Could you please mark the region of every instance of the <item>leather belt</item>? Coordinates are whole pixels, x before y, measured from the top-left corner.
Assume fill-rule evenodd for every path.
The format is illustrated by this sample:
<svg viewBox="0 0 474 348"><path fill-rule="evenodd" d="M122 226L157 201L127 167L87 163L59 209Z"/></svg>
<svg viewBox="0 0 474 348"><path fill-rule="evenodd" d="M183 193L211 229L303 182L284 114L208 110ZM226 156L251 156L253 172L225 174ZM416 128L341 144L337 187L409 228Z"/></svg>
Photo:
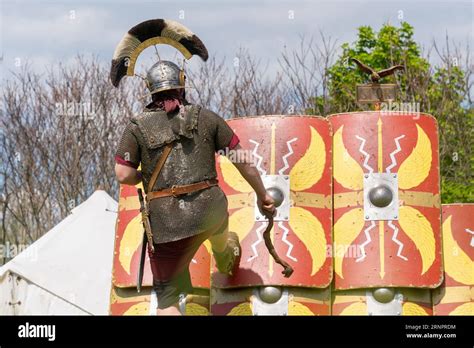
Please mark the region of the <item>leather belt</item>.
<svg viewBox="0 0 474 348"><path fill-rule="evenodd" d="M187 185L182 185L180 186L174 185L170 188L165 189L157 191L148 192L146 196L148 202L154 199L172 196L174 197L178 197L182 195L198 191L214 186L218 185L218 179L211 179L204 181Z"/></svg>

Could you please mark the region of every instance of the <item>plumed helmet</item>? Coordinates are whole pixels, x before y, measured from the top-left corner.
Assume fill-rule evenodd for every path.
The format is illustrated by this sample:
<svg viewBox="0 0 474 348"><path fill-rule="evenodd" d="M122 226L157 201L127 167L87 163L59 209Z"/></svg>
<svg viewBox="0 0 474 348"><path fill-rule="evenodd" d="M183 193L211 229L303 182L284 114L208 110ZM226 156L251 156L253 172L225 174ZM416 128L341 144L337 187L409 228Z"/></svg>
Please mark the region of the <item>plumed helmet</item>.
<svg viewBox="0 0 474 348"><path fill-rule="evenodd" d="M185 80L184 71L178 67L175 63L168 61L159 61L152 66L148 71L146 77L146 83L149 90L151 94L156 93L167 90L185 88Z"/></svg>
<svg viewBox="0 0 474 348"><path fill-rule="evenodd" d="M208 52L202 41L192 32L180 23L171 20L161 19L153 19L138 24L132 28L127 32L119 43L115 50L111 65L110 78L113 85L117 88L123 76L135 76L135 65L138 57L144 49L153 45L164 44L172 46L181 52L186 59L190 59L195 54L205 61L208 59ZM155 93L166 90L178 88L184 88L184 71L172 62L160 60L150 68L145 79L148 87L151 93Z"/></svg>

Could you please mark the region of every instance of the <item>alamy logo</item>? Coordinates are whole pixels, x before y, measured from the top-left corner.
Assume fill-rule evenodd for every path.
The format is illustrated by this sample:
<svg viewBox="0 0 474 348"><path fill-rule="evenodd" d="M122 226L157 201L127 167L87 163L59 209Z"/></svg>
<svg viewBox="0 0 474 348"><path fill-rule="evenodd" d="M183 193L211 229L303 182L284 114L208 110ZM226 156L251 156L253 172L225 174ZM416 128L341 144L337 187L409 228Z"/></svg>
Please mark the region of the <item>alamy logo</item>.
<svg viewBox="0 0 474 348"><path fill-rule="evenodd" d="M56 115L61 116L78 116L91 117L96 115L95 104L91 102L68 102L64 99L63 103L55 103L56 111Z"/></svg>
<svg viewBox="0 0 474 348"><path fill-rule="evenodd" d="M27 322L23 325L19 325L18 330L18 337L23 338L46 338L50 341L55 341L55 325L40 325L30 324Z"/></svg>

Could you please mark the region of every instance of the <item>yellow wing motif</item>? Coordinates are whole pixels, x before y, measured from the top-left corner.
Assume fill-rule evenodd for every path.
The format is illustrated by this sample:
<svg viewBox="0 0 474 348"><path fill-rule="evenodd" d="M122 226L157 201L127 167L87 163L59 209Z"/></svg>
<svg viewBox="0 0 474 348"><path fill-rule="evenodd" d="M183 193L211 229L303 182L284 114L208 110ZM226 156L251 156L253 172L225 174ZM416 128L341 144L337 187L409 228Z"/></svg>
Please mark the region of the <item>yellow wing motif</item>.
<svg viewBox="0 0 474 348"><path fill-rule="evenodd" d="M416 209L408 206L402 206L399 210L399 223L403 230L407 235L415 244L420 253L422 260L422 276L431 266L435 259L435 240L433 231L430 223L423 214Z"/></svg>
<svg viewBox="0 0 474 348"><path fill-rule="evenodd" d="M408 302L403 304L402 309L402 315L407 316L427 316L428 314L424 308L419 305L415 303L412 303Z"/></svg>
<svg viewBox="0 0 474 348"><path fill-rule="evenodd" d="M252 307L251 309L251 305L249 302L246 302L242 303L233 308L232 309L227 315L230 316L252 316L253 314Z"/></svg>
<svg viewBox="0 0 474 348"><path fill-rule="evenodd" d="M474 285L474 262L470 258L459 246L453 237L451 224L452 216L449 216L442 225L444 249L444 261L446 273L456 281L468 285Z"/></svg>
<svg viewBox="0 0 474 348"><path fill-rule="evenodd" d="M291 228L298 237L305 245L309 252L312 258L312 267L311 276L317 273L324 263L326 259L326 240L323 227L318 219L308 211L302 208L296 207L292 207L290 210L290 217L289 224Z"/></svg>
<svg viewBox="0 0 474 348"><path fill-rule="evenodd" d="M354 190L361 190L363 187L363 171L361 167L350 155L344 145L342 136L343 126L341 126L334 135L333 140L333 155L334 167L333 174L336 181L346 188Z"/></svg>
<svg viewBox="0 0 474 348"><path fill-rule="evenodd" d="M141 220L141 216L142 215L138 214L130 221L125 230L122 238L120 242L119 253L119 261L125 271L130 275L131 260L134 253L138 248L142 242L143 234L143 229Z"/></svg>
<svg viewBox="0 0 474 348"><path fill-rule="evenodd" d="M210 241L208 240L207 239L204 243L204 245L208 253L211 254L212 247Z"/></svg>
<svg viewBox="0 0 474 348"><path fill-rule="evenodd" d="M416 125L417 129L417 142L412 152L400 166L398 173L398 181L400 189L410 189L417 186L423 182L427 177L431 168L432 158L431 142L427 135L420 126Z"/></svg>
<svg viewBox="0 0 474 348"><path fill-rule="evenodd" d="M250 207L246 207L238 210L233 213L229 218L229 231L236 232L238 236L241 243L253 228L255 222L254 219L254 208Z"/></svg>
<svg viewBox="0 0 474 348"><path fill-rule="evenodd" d="M288 315L295 316L314 316L315 314L306 306L298 302L292 301L291 301L288 306Z"/></svg>
<svg viewBox="0 0 474 348"><path fill-rule="evenodd" d="M294 166L290 172L291 181L290 182L291 190L296 191L301 191L309 188L315 184L321 179L326 162L326 150L324 141L318 132L312 127L310 127L311 133L311 139L309 147L303 156Z"/></svg>
<svg viewBox="0 0 474 348"><path fill-rule="evenodd" d="M130 307L123 315L149 315L149 307L150 303L145 301L146 302L141 302Z"/></svg>
<svg viewBox="0 0 474 348"><path fill-rule="evenodd" d="M465 303L457 307L452 311L451 311L449 315L461 315L465 316L466 315L470 315L470 316L474 315L474 303L472 302L468 303Z"/></svg>
<svg viewBox="0 0 474 348"><path fill-rule="evenodd" d="M221 171L225 182L236 191L248 193L253 191L251 187L247 182L241 175L237 169L227 157L223 156L219 156L218 160L220 164Z"/></svg>
<svg viewBox="0 0 474 348"><path fill-rule="evenodd" d="M334 251L333 251L335 266L335 272L343 279L342 265L345 251L351 246L353 242L360 233L364 226L363 210L360 208L353 209L343 215L334 225Z"/></svg>
<svg viewBox="0 0 474 348"><path fill-rule="evenodd" d="M186 306L186 315L189 316L205 316L209 315L209 313L208 309L203 306L196 303L187 303Z"/></svg>
<svg viewBox="0 0 474 348"><path fill-rule="evenodd" d="M360 302L356 302L344 308L340 314L341 315L367 315L367 307L366 303Z"/></svg>

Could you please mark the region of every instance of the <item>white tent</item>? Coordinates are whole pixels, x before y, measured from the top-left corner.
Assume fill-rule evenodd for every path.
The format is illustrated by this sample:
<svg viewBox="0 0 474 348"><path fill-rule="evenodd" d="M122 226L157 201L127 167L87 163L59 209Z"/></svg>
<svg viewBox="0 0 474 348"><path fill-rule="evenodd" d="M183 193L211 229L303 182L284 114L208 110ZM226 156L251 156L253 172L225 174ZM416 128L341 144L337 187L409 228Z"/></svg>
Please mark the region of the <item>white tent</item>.
<svg viewBox="0 0 474 348"><path fill-rule="evenodd" d="M107 315L108 311L111 283L115 227L118 205L105 191L96 191L89 199L73 209L70 215L13 259L0 268L0 315L78 315L82 314Z"/></svg>

